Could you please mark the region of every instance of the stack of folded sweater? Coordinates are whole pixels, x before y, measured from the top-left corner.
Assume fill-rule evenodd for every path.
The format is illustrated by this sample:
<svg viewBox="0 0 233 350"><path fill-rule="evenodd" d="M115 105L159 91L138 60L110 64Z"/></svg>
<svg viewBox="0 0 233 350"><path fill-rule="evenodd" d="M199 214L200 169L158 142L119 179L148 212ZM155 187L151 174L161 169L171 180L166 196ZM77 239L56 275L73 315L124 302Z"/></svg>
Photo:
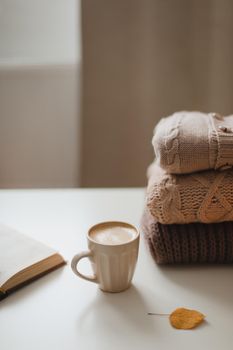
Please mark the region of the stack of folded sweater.
<svg viewBox="0 0 233 350"><path fill-rule="evenodd" d="M146 205L142 220L142 228L148 243L151 252L157 263L228 263L233 262L233 133L233 116L224 117L214 113L206 114L198 112L178 112L169 117L162 119L156 127L152 141L156 158L154 162L148 169L148 183Z"/></svg>

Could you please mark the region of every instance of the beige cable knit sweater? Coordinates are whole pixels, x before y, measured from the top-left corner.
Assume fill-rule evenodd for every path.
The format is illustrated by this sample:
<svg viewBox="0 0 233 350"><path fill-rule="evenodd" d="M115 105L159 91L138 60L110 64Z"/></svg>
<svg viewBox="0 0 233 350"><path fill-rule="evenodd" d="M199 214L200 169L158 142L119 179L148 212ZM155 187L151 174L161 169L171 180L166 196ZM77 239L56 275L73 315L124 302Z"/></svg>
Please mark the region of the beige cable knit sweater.
<svg viewBox="0 0 233 350"><path fill-rule="evenodd" d="M179 224L197 222L209 223L227 221L233 220L233 169L222 171L206 171L183 175L176 175L168 174L154 162L148 170L149 181L147 191L147 205L151 213L159 223L167 224L171 224L175 223Z"/></svg>
<svg viewBox="0 0 233 350"><path fill-rule="evenodd" d="M190 173L202 170L215 169L224 170L233 166L233 116L224 117L214 113L207 114L199 112L184 112L176 112L171 116L162 119L155 128L152 142L158 164L169 173L179 174L186 173Z"/></svg>

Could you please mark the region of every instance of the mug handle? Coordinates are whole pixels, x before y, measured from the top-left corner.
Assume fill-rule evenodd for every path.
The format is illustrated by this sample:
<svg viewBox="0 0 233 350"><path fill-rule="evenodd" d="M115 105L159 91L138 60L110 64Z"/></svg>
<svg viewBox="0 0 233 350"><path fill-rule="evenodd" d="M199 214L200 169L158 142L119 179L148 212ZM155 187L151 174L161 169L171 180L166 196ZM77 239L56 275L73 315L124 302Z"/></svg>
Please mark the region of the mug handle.
<svg viewBox="0 0 233 350"><path fill-rule="evenodd" d="M78 262L83 258L87 258L86 257L90 258L92 255L91 251L85 251L80 253L79 253L74 256L71 262L71 267L74 273L81 278L82 278L86 280L91 282L98 283L98 281L96 275L91 276L87 276L83 274L78 271L77 266Z"/></svg>

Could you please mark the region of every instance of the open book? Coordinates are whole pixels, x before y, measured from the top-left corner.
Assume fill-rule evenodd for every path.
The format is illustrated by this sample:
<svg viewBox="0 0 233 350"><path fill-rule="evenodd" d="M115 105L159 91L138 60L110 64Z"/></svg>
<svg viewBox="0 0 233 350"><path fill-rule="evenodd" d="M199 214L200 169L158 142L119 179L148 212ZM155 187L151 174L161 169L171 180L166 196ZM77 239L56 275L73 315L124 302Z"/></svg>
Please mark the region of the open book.
<svg viewBox="0 0 233 350"><path fill-rule="evenodd" d="M65 264L63 257L54 250L46 245L31 238L13 229L3 225L0 225L0 300L6 297L10 293L24 285L59 267Z"/></svg>

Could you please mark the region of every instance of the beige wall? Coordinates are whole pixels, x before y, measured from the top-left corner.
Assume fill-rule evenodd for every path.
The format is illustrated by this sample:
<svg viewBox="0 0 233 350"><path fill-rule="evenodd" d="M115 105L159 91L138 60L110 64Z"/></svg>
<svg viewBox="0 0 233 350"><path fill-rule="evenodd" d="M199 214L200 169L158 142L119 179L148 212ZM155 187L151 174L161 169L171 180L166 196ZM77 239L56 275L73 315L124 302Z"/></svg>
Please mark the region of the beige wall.
<svg viewBox="0 0 233 350"><path fill-rule="evenodd" d="M146 184L145 171L153 156L151 141L153 128L159 118L178 110L192 110L215 111L226 114L233 112L233 79L232 56L233 2L229 0L175 0L117 0L82 0L83 57L84 61L83 112L83 151L82 184L86 186L140 186Z"/></svg>
<svg viewBox="0 0 233 350"><path fill-rule="evenodd" d="M158 119L175 111L184 109L193 110L214 111L226 114L233 112L233 51L232 44L233 22L233 1L226 0L81 0L82 32L82 50L80 40L79 0L38 1L26 0L13 0L5 3L1 10L0 37L2 43L0 50L0 187L63 187L90 186L142 186L146 184L146 168L153 158L151 142L153 129ZM81 75L83 79L82 104L80 94ZM83 114L81 119L81 103L83 107ZM82 52L84 69L82 73Z"/></svg>

